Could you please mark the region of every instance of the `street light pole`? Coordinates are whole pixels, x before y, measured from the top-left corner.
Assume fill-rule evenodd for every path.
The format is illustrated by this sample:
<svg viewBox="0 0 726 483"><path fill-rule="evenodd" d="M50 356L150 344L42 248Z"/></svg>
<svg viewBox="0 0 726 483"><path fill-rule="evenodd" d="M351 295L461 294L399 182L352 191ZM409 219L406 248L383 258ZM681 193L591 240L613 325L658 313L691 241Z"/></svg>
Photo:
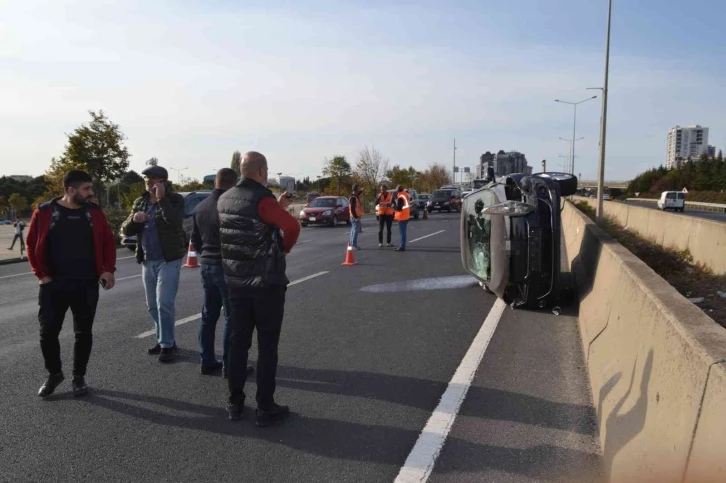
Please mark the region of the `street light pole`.
<svg viewBox="0 0 726 483"><path fill-rule="evenodd" d="M188 167L182 168L176 168L170 167L171 170L177 171L178 177L178 184L181 185L181 172L188 169Z"/></svg>
<svg viewBox="0 0 726 483"><path fill-rule="evenodd" d="M570 102L557 99L556 98L555 102L571 105L573 106L573 129L571 153L571 158L569 172L570 174L574 174L575 149L576 131L577 107L578 105L588 101L596 98L598 96L594 96L577 102Z"/></svg>
<svg viewBox="0 0 726 483"><path fill-rule="evenodd" d="M597 185L598 191L597 190L596 220L600 222L603 212L604 176L605 163L606 143L607 109L608 95L609 67L610 46L611 24L612 0L608 0L608 10L607 27L606 46L605 65L604 82L602 90L603 95L602 102L601 130L600 137L600 154Z"/></svg>
<svg viewBox="0 0 726 483"><path fill-rule="evenodd" d="M453 152L453 170L452 174L454 177L454 185L456 182L456 149L457 151L455 139L454 137Z"/></svg>

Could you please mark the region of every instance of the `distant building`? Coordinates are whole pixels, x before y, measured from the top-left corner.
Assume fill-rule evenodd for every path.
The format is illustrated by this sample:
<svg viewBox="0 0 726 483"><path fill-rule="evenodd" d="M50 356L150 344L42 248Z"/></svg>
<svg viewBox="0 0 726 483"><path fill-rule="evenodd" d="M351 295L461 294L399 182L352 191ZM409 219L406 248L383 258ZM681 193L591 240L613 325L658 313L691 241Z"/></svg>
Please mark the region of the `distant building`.
<svg viewBox="0 0 726 483"><path fill-rule="evenodd" d="M684 162L690 159L695 159L704 154L708 154L708 135L709 129L698 125L684 127L678 126L671 128L668 134L666 168L671 169L680 168Z"/></svg>
<svg viewBox="0 0 726 483"><path fill-rule="evenodd" d="M22 175L11 175L7 177L14 180L14 181L23 182L30 182L34 179L32 176Z"/></svg>
<svg viewBox="0 0 726 483"><path fill-rule="evenodd" d="M711 160L712 159L716 158L716 147L714 146L709 145L708 148L708 156Z"/></svg>
<svg viewBox="0 0 726 483"><path fill-rule="evenodd" d="M503 176L515 173L532 174L532 167L529 166L525 154L515 151L506 152L501 149L496 155L488 151L480 157L480 162L477 171L477 176L480 178L484 177L489 167L492 167L496 176Z"/></svg>

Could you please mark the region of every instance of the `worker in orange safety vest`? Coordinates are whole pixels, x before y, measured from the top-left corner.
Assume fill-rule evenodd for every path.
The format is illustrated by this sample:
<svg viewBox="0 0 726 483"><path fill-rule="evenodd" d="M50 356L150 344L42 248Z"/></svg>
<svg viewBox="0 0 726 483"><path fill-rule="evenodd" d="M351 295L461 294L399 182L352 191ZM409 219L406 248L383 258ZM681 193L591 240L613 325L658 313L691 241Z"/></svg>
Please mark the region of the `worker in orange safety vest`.
<svg viewBox="0 0 726 483"><path fill-rule="evenodd" d="M400 184L397 188L395 219L398 223L401 239L401 244L395 251L406 251L407 229L407 225L410 218L410 195Z"/></svg>
<svg viewBox="0 0 726 483"><path fill-rule="evenodd" d="M379 228L378 236L379 242L379 247L383 247L383 231L385 226L387 230L387 246L392 247L391 241L392 235L392 224L394 217L394 208L393 193L387 191L387 185L382 185L378 196L376 202L378 206Z"/></svg>
<svg viewBox="0 0 726 483"><path fill-rule="evenodd" d="M357 184L353 184L352 194L349 200L349 205L351 225L350 244L351 247L356 250L360 250L358 243L358 235L361 230L361 220L363 213L363 208L360 200L360 196L364 190Z"/></svg>

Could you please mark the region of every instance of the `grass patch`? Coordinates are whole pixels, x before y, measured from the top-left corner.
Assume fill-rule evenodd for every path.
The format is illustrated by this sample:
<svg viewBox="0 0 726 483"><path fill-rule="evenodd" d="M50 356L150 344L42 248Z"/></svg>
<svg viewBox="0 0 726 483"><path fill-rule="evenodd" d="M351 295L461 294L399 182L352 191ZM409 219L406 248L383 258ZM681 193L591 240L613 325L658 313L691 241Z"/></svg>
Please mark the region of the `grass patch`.
<svg viewBox="0 0 726 483"><path fill-rule="evenodd" d="M663 278L685 297L690 299L703 298L703 301L695 304L720 325L726 328L726 299L719 295L720 290L726 297L726 276L714 274L711 270L698 264L694 264L692 256L688 250L680 251L663 247L628 230L608 218L604 218L598 225ZM595 211L587 202L581 201L574 205L594 221L595 217Z"/></svg>

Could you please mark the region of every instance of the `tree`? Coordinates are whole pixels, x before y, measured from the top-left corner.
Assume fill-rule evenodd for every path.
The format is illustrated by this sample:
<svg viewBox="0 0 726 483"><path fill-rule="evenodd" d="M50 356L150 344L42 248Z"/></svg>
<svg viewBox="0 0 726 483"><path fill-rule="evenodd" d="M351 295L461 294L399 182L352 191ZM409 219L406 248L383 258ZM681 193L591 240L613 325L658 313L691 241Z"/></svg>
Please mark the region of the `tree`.
<svg viewBox="0 0 726 483"><path fill-rule="evenodd" d="M99 200L104 183L116 180L124 174L128 168L130 155L124 144L125 136L118 125L112 123L105 115L103 111L89 111L91 118L90 124L77 127L72 134L67 135L68 140L64 152L61 157L52 159L50 168L46 173L45 178L48 185L47 194L52 195L59 195L63 193L62 178L67 171L73 169L80 169L89 173L94 181L95 192Z"/></svg>
<svg viewBox="0 0 726 483"><path fill-rule="evenodd" d="M121 183L128 185L130 185L144 182L144 179L137 173L133 170L130 170L121 177Z"/></svg>
<svg viewBox="0 0 726 483"><path fill-rule="evenodd" d="M440 164L432 164L421 176L418 185L421 190L432 191L438 189L442 186L451 183L451 177L446 167Z"/></svg>
<svg viewBox="0 0 726 483"><path fill-rule="evenodd" d="M331 178L330 188L332 192L337 190L337 194L340 195L342 186L352 175L352 168L351 166L344 156L338 155L329 160L325 159L325 165L323 169L323 174Z"/></svg>
<svg viewBox="0 0 726 483"><path fill-rule="evenodd" d="M145 164L148 166L158 166L158 158L154 157L153 157L148 160L147 160Z"/></svg>
<svg viewBox="0 0 726 483"><path fill-rule="evenodd" d="M238 176L241 176L241 165L242 157L241 152L237 150L233 152L230 168L236 172Z"/></svg>
<svg viewBox="0 0 726 483"><path fill-rule="evenodd" d="M15 213L18 214L24 212L28 207L28 202L26 198L22 196L17 193L13 193L8 200L8 203Z"/></svg>
<svg viewBox="0 0 726 483"><path fill-rule="evenodd" d="M204 189L204 185L196 179L186 178L183 180L183 184L175 186L174 189L179 192L195 191Z"/></svg>
<svg viewBox="0 0 726 483"><path fill-rule="evenodd" d="M379 183L388 169L389 160L383 156L380 152L373 147L369 148L366 146L359 154L359 159L356 165L356 176L360 182L366 189L368 193L375 193Z"/></svg>
<svg viewBox="0 0 726 483"><path fill-rule="evenodd" d="M8 216L6 214L8 205L7 200L4 196L0 195L0 214L1 212L4 216Z"/></svg>
<svg viewBox="0 0 726 483"><path fill-rule="evenodd" d="M399 185L406 187L413 187L416 180L422 179L422 174L417 171L412 167L406 168L402 168L398 165L394 165L386 174L386 176L391 182L391 188L394 188Z"/></svg>

